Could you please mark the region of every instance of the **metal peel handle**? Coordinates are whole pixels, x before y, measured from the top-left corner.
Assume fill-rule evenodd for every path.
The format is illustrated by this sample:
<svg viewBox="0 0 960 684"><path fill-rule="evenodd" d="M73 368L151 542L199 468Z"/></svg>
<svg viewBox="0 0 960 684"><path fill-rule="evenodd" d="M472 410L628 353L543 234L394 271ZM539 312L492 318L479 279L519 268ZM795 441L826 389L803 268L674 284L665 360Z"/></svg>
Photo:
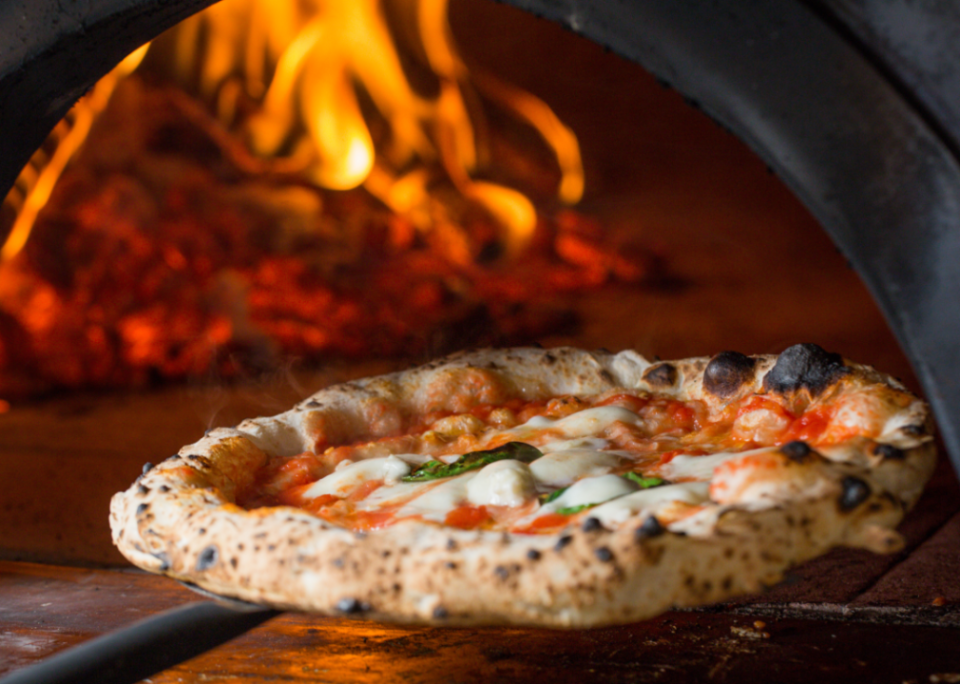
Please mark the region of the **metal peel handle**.
<svg viewBox="0 0 960 684"><path fill-rule="evenodd" d="M281 613L273 609L258 607L241 610L210 602L200 602L178 607L145 619L125 628L96 638L55 654L36 664L14 672L0 679L0 684L77 684L93 682L100 684L132 684L163 670L190 659L243 634Z"/></svg>

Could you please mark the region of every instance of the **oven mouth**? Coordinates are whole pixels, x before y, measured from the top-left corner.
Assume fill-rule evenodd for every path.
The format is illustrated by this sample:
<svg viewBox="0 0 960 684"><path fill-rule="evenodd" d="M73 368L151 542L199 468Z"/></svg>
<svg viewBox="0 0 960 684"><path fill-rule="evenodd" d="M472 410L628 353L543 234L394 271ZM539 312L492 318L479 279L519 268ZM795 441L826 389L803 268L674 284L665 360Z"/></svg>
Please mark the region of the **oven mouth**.
<svg viewBox="0 0 960 684"><path fill-rule="evenodd" d="M598 2L570 8L549 3L517 2L518 7L554 20L644 66L736 134L759 154L815 215L867 284L910 360L937 414L944 440L955 462L960 462L960 386L948 381L960 346L960 318L955 306L960 289L959 258L960 180L955 155L955 121L941 105L932 75L940 64L916 65L912 53L887 49L882 39L893 29L877 20L823 3L815 11L801 2L746 7L734 2L701 7L696 3L610 5ZM28 46L13 48L0 79L5 99L4 126L24 134L4 137L4 156L14 168L4 168L6 186L75 97L137 45L206 3L167 3L143 1L118 3L73 23L31 22L42 27ZM60 10L54 1L33 3L23 21L51 16Z"/></svg>

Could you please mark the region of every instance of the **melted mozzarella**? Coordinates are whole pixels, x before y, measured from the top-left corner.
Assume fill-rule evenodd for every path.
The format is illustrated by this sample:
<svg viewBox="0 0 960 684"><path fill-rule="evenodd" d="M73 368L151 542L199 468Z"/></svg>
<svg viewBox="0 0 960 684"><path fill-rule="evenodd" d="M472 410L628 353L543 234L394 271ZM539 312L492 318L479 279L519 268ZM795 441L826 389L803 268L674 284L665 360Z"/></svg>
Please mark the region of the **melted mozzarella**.
<svg viewBox="0 0 960 684"><path fill-rule="evenodd" d="M680 455L675 457L670 461L662 466L660 470L662 477L668 480L690 480L705 481L710 479L718 466L730 460L747 455L769 451L769 447L740 452L722 452L705 456L690 456Z"/></svg>
<svg viewBox="0 0 960 684"><path fill-rule="evenodd" d="M605 406L585 409L555 421L543 416L535 416L522 425L503 432L518 441L526 441L550 433L568 438L596 437L614 422L623 422L635 425L641 423L638 414L621 407Z"/></svg>
<svg viewBox="0 0 960 684"><path fill-rule="evenodd" d="M616 475L609 474L596 477L590 477L582 479L568 489L560 496L551 502L544 505L538 510L538 515L554 512L564 508L570 508L584 505L599 504L637 491L637 485L626 479Z"/></svg>
<svg viewBox="0 0 960 684"><path fill-rule="evenodd" d="M399 505L405 501L413 498L436 486L435 480L425 482L401 482L388 486L383 486L377 489L361 501L356 503L357 508L363 510L372 510Z"/></svg>
<svg viewBox="0 0 960 684"><path fill-rule="evenodd" d="M605 406L586 409L570 415L555 422L553 428L569 438L595 436L599 434L613 423L617 421L637 425L640 421L638 414L621 407Z"/></svg>
<svg viewBox="0 0 960 684"><path fill-rule="evenodd" d="M306 498L314 498L324 495L346 496L352 490L367 481L383 479L385 483L395 483L403 476L408 474L411 470L409 465L395 456L391 456L367 459L351 463L345 466L340 466L332 473L314 483L303 495Z"/></svg>
<svg viewBox="0 0 960 684"><path fill-rule="evenodd" d="M594 477L606 474L618 466L623 457L614 452L607 452L594 448L578 447L579 441L563 443L572 446L568 448L555 450L534 461L530 465L531 471L541 485L556 488L565 487L584 477ZM606 440L592 440L604 442Z"/></svg>
<svg viewBox="0 0 960 684"><path fill-rule="evenodd" d="M406 503L396 514L396 519L417 515L421 515L424 519L442 522L446 519L446 515L451 511L467 502L469 483L480 473L470 472L446 480Z"/></svg>
<svg viewBox="0 0 960 684"><path fill-rule="evenodd" d="M689 482L678 484L668 485L636 491L591 509L590 516L598 518L605 526L615 526L637 516L644 517L650 514L655 514L657 509L676 501L697 505L708 501L709 482Z"/></svg>
<svg viewBox="0 0 960 684"><path fill-rule="evenodd" d="M535 494L535 482L529 466L519 461L510 459L494 462L481 469L467 485L467 497L470 503L476 505L520 506Z"/></svg>

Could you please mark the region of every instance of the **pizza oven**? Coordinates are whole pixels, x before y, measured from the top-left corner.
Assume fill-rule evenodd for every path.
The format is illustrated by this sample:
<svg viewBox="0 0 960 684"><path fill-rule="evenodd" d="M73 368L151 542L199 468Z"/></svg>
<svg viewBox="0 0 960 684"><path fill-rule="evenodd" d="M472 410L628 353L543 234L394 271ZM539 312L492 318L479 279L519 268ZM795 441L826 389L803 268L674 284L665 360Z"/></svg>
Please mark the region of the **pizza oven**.
<svg viewBox="0 0 960 684"><path fill-rule="evenodd" d="M813 342L903 378L933 406L943 448L960 473L960 8L906 2L422 2L423 14L390 0L404 89L429 95L438 105L429 123L416 120L435 140L403 141L403 104L384 104L382 93L399 89L363 79L361 72L382 73L393 64L343 47L355 87L347 98L341 81L294 96L301 113L282 113L334 146L355 134L354 119L340 113L329 127L311 123L307 101L346 101L388 147L367 153L343 143L343 157L325 164L304 161L303 145L268 122L257 128L263 110L273 106L267 91L218 79L215 33L197 15L211 0L16 0L0 13L0 188L9 193L0 216L0 423L7 424L6 444L0 440L0 502L9 525L0 526L0 572L17 572L18 563L112 567L122 562L106 536L106 499L138 474L208 428L281 411L324 384L403 366L470 345L538 343L636 349L652 357L708 355L731 348L747 353L776 353L797 342ZM762 605L728 609L734 634L762 640L764 619L800 620L792 626L821 654L825 619L881 615L873 604L858 612L855 604L899 562L840 555L800 572L800 590L786 585ZM680 631L704 629L724 664L735 655L725 641L728 618L710 613L672 615L631 631L602 631L609 648L589 637L530 633L527 651L500 635L478 636L490 678L501 661L527 673L556 665L532 653L565 647L610 675L633 666L615 654ZM940 663L936 638L922 642L910 625L954 625L958 617L900 610L909 601L898 593L875 623L858 629L852 651L883 660L873 643L895 631L913 653ZM906 525L910 553L946 529L956 538L956 479L944 458L929 495ZM399 635L396 648L412 658L411 648L444 652L438 667L452 667L458 633ZM764 679L760 664L743 670L709 663L690 635L677 652L691 670ZM77 633L96 634L122 622L78 599ZM446 13L463 54L447 53L441 38L409 37ZM123 227L104 244L93 246L90 226L112 221ZM491 144L465 160L457 136L475 135ZM451 110L483 111L466 129L445 119ZM375 2L328 3L330 14L360 13ZM306 622L277 637L283 650L314 628ZM446 232L423 228L423 215L447 217ZM11 263L30 262L21 281L4 280ZM353 681L367 680L354 662L336 656ZM128 181L127 168L151 166L146 181ZM152 594L148 612L183 600ZM114 574L82 581L120 589ZM100 322L127 304L113 332ZM181 38L192 30L203 46L191 52ZM348 44L343 34L321 33L323 43ZM842 657L828 666L848 676L852 667ZM374 171L363 182L349 176L365 164ZM123 64L147 76L131 86ZM199 269L202 286L175 275ZM339 640L368 638L339 626ZM101 627L80 626L86 609ZM263 227L273 221L284 224L280 237ZM270 17L293 23L297 9ZM157 208L157 197L172 198L174 208ZM942 568L960 567L951 550ZM74 313L81 301L100 313ZM127 223L147 215L147 230ZM146 57L136 49L156 38Z"/></svg>

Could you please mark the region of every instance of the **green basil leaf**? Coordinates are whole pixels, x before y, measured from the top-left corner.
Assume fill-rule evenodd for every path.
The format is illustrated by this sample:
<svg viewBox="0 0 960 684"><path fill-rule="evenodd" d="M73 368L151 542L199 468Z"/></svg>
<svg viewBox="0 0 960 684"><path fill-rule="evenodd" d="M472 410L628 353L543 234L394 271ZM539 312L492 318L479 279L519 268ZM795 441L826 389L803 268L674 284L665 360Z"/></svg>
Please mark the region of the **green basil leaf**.
<svg viewBox="0 0 960 684"><path fill-rule="evenodd" d="M522 442L510 442L494 449L471 452L460 456L454 463L447 464L437 460L432 460L422 465L411 473L400 479L405 482L418 482L455 476L471 470L478 469L497 461L510 459L528 463L540 458L543 454L536 447Z"/></svg>
<svg viewBox="0 0 960 684"><path fill-rule="evenodd" d="M540 497L541 504L545 504L553 501L562 495L570 487L566 487L554 491L548 494L545 494Z"/></svg>
<svg viewBox="0 0 960 684"><path fill-rule="evenodd" d="M621 476L631 481L638 485L642 489L646 489L660 486L665 484L665 480L655 477L646 477L634 472L629 472Z"/></svg>
<svg viewBox="0 0 960 684"><path fill-rule="evenodd" d="M572 515L584 510L597 506L599 504L593 503L589 503L576 506L560 508L556 510L556 513L566 516Z"/></svg>

